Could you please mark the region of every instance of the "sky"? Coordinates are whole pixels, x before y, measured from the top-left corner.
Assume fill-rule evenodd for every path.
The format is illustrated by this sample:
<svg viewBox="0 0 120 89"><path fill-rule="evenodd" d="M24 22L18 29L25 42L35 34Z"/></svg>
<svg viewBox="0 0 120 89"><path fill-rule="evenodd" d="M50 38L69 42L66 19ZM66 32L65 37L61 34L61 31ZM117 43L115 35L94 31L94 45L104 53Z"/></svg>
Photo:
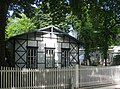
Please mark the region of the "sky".
<svg viewBox="0 0 120 89"><path fill-rule="evenodd" d="M12 10L7 11L9 12L10 16L12 15L14 11Z"/></svg>

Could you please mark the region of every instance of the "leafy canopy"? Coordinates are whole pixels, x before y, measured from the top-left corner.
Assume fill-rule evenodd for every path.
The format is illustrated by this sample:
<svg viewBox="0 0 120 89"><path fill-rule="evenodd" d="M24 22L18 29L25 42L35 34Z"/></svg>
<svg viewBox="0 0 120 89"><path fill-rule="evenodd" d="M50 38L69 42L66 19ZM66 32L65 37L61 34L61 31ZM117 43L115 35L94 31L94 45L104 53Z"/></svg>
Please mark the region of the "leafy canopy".
<svg viewBox="0 0 120 89"><path fill-rule="evenodd" d="M20 14L21 18L16 17L12 17L8 19L8 23L6 27L6 38L7 38L17 35L30 31L35 29L36 27L33 22L32 22L30 18L26 17L26 15L24 14Z"/></svg>

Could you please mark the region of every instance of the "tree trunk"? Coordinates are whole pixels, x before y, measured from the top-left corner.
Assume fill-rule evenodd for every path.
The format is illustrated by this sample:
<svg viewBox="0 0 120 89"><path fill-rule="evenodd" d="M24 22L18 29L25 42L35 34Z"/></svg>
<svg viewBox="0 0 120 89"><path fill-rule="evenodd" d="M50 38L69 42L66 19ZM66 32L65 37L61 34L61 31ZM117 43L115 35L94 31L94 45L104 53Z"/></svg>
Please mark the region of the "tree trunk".
<svg viewBox="0 0 120 89"><path fill-rule="evenodd" d="M5 32L6 20L8 8L8 4L3 0L4 1L0 1L0 66L5 66Z"/></svg>
<svg viewBox="0 0 120 89"><path fill-rule="evenodd" d="M107 66L107 50L108 49L104 48L104 54L105 66Z"/></svg>
<svg viewBox="0 0 120 89"><path fill-rule="evenodd" d="M87 58L89 62L89 66L91 66L91 62L90 55L88 53L88 58Z"/></svg>
<svg viewBox="0 0 120 89"><path fill-rule="evenodd" d="M108 43L107 45L108 41L108 37L106 36L104 44L104 49L103 50L104 54L105 66L107 66L107 57L108 47Z"/></svg>
<svg viewBox="0 0 120 89"><path fill-rule="evenodd" d="M89 61L89 66L91 66L91 62L89 52L90 54L90 51L88 47L90 46L87 44L86 43L85 50L85 58L84 58L86 63L84 64L87 65L88 65L87 61Z"/></svg>

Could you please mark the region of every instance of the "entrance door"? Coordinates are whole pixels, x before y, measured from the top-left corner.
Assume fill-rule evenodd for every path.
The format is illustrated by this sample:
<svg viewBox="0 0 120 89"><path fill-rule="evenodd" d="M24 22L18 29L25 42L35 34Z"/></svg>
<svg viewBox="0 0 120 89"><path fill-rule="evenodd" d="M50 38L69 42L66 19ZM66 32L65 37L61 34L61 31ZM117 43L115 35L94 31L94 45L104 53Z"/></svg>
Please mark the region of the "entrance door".
<svg viewBox="0 0 120 89"><path fill-rule="evenodd" d="M61 67L65 67L70 65L70 49L66 48L64 48L63 50L62 48L61 57Z"/></svg>

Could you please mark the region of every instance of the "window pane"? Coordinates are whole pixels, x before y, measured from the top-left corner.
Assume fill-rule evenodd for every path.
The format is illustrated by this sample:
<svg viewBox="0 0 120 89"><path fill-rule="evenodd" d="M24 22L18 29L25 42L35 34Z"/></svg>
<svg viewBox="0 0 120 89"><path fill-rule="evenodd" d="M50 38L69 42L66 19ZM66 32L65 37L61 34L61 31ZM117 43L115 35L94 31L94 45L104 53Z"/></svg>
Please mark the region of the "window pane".
<svg viewBox="0 0 120 89"><path fill-rule="evenodd" d="M36 67L37 63L36 61L37 59L37 49L35 48L28 48L27 51L27 67L30 68L36 68L37 66Z"/></svg>
<svg viewBox="0 0 120 89"><path fill-rule="evenodd" d="M64 67L71 65L70 64L70 63L69 59L70 61L69 56L69 50L66 50L62 49L61 58L62 56L61 61L62 59L61 63L62 61L61 66Z"/></svg>
<svg viewBox="0 0 120 89"><path fill-rule="evenodd" d="M54 61L55 61L54 57L55 51L54 53L54 49L47 49L46 47L46 67L54 67L55 65Z"/></svg>

